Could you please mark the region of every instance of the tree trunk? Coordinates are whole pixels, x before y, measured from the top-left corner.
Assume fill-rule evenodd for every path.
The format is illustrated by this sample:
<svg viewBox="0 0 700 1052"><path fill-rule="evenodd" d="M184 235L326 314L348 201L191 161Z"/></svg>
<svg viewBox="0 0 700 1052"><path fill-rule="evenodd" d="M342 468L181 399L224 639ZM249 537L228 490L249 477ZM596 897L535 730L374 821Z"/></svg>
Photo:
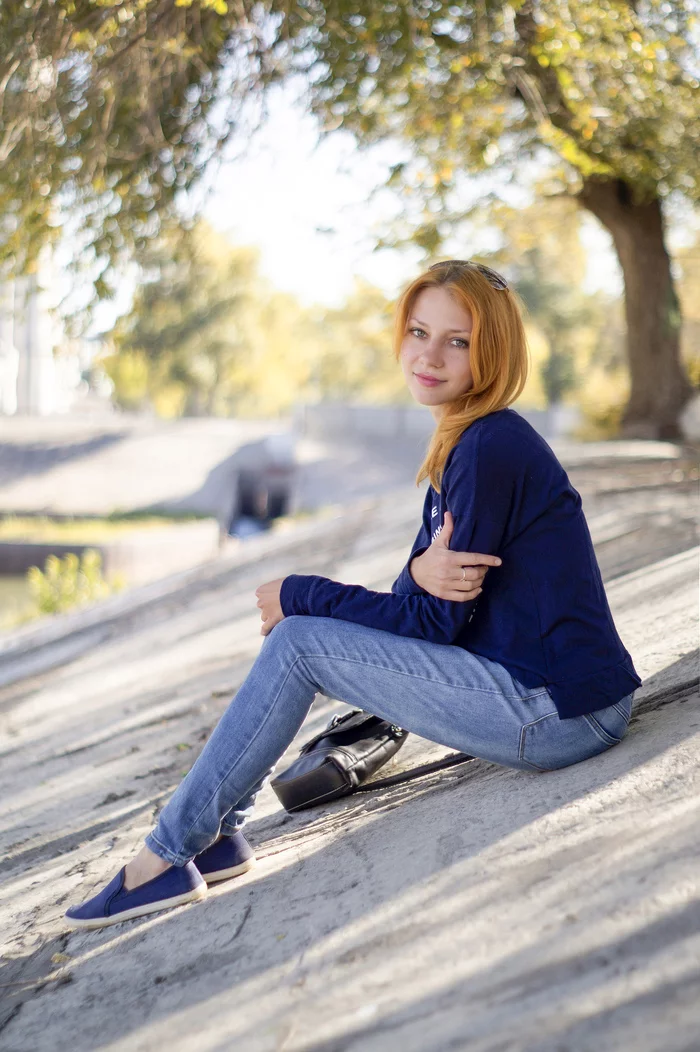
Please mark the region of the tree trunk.
<svg viewBox="0 0 700 1052"><path fill-rule="evenodd" d="M664 222L659 198L643 204L633 202L631 188L622 179L586 178L578 199L580 205L595 215L612 236L624 277L628 356L631 384L630 397L622 418L622 434L625 438L674 439L683 438L678 419L693 390L681 360L679 343L681 315L664 240Z"/></svg>

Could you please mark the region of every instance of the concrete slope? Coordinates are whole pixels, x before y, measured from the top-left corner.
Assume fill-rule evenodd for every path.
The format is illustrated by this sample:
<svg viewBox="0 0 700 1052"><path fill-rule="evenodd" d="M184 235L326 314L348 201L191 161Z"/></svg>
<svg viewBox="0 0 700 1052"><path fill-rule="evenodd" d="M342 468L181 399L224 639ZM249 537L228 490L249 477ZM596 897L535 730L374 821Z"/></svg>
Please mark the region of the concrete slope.
<svg viewBox="0 0 700 1052"><path fill-rule="evenodd" d="M642 516L618 466L599 464L579 480L618 629L644 679L629 734L620 746L582 765L541 775L515 772L479 761L397 788L338 802L305 815L286 816L268 788L248 832L261 862L251 873L212 892L204 903L96 933L65 934L60 917L67 904L102 885L137 846L250 666L260 642L253 590L258 582L296 569L386 588L400 568L416 527L419 493L402 490L286 538L278 549L249 550L249 561L208 569L202 578L164 584L161 595L91 623L53 630L52 647L68 640L73 649L46 663L40 628L14 641L11 661L25 661L0 692L0 925L4 939L0 1045L15 1052L178 1049L311 1050L603 1050L670 1052L695 1048L700 1027L700 780L696 759L700 735L700 701L697 690L697 541L690 509L693 493L683 480L657 486L658 508ZM412 737L392 770L436 758L445 750ZM342 705L319 697L300 737L313 733Z"/></svg>
<svg viewBox="0 0 700 1052"><path fill-rule="evenodd" d="M293 508L314 509L326 503L348 503L363 496L377 493L393 482L411 482L427 440L422 435L388 436L365 443L356 434L330 438L293 436L290 420L246 420L204 418L163 421L117 414L95 421L66 418L0 418L0 508L1 512L77 515L96 515L155 507L222 515L231 506L240 468L260 470L274 452L268 444L277 435L275 457L285 459L295 447L297 464L293 494ZM676 448L667 443L654 443L658 455Z"/></svg>

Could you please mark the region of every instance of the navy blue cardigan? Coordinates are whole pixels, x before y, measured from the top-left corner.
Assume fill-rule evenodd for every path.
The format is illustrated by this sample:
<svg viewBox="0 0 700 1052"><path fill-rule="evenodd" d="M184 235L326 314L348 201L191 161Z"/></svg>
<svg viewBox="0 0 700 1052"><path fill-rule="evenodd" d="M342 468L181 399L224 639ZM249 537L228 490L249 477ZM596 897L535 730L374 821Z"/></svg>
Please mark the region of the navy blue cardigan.
<svg viewBox="0 0 700 1052"><path fill-rule="evenodd" d="M388 594L314 575L290 575L283 580L280 597L283 613L333 617L400 635L459 646L503 665L513 677L528 688L547 687L561 718L570 718L608 706L633 692L642 682L616 630L579 495L549 445L521 415L508 407L489 414L470 425L448 456L439 495L431 485L426 494L422 524L407 563ZM452 550L499 555L503 565L488 570L478 599L462 603L438 599L421 590L409 573L410 560L423 552L442 529L445 510L451 511L455 524L450 546Z"/></svg>

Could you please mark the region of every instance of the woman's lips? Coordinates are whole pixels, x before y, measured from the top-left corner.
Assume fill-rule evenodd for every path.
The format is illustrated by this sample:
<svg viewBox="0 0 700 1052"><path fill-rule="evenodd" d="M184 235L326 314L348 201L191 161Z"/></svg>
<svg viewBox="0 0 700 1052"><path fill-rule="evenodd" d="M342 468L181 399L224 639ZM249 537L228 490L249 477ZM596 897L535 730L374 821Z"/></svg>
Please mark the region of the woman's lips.
<svg viewBox="0 0 700 1052"><path fill-rule="evenodd" d="M420 384L427 387L434 387L445 381L443 381L425 374L419 374L415 373L414 375Z"/></svg>

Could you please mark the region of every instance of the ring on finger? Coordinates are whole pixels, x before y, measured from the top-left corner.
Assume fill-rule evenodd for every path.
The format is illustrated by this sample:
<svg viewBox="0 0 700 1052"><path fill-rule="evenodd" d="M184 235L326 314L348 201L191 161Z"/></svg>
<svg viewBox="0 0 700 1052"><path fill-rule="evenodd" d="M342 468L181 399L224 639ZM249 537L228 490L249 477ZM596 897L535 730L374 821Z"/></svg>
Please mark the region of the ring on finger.
<svg viewBox="0 0 700 1052"><path fill-rule="evenodd" d="M466 582L466 567L462 567L462 573L461 580L462 582Z"/></svg>

